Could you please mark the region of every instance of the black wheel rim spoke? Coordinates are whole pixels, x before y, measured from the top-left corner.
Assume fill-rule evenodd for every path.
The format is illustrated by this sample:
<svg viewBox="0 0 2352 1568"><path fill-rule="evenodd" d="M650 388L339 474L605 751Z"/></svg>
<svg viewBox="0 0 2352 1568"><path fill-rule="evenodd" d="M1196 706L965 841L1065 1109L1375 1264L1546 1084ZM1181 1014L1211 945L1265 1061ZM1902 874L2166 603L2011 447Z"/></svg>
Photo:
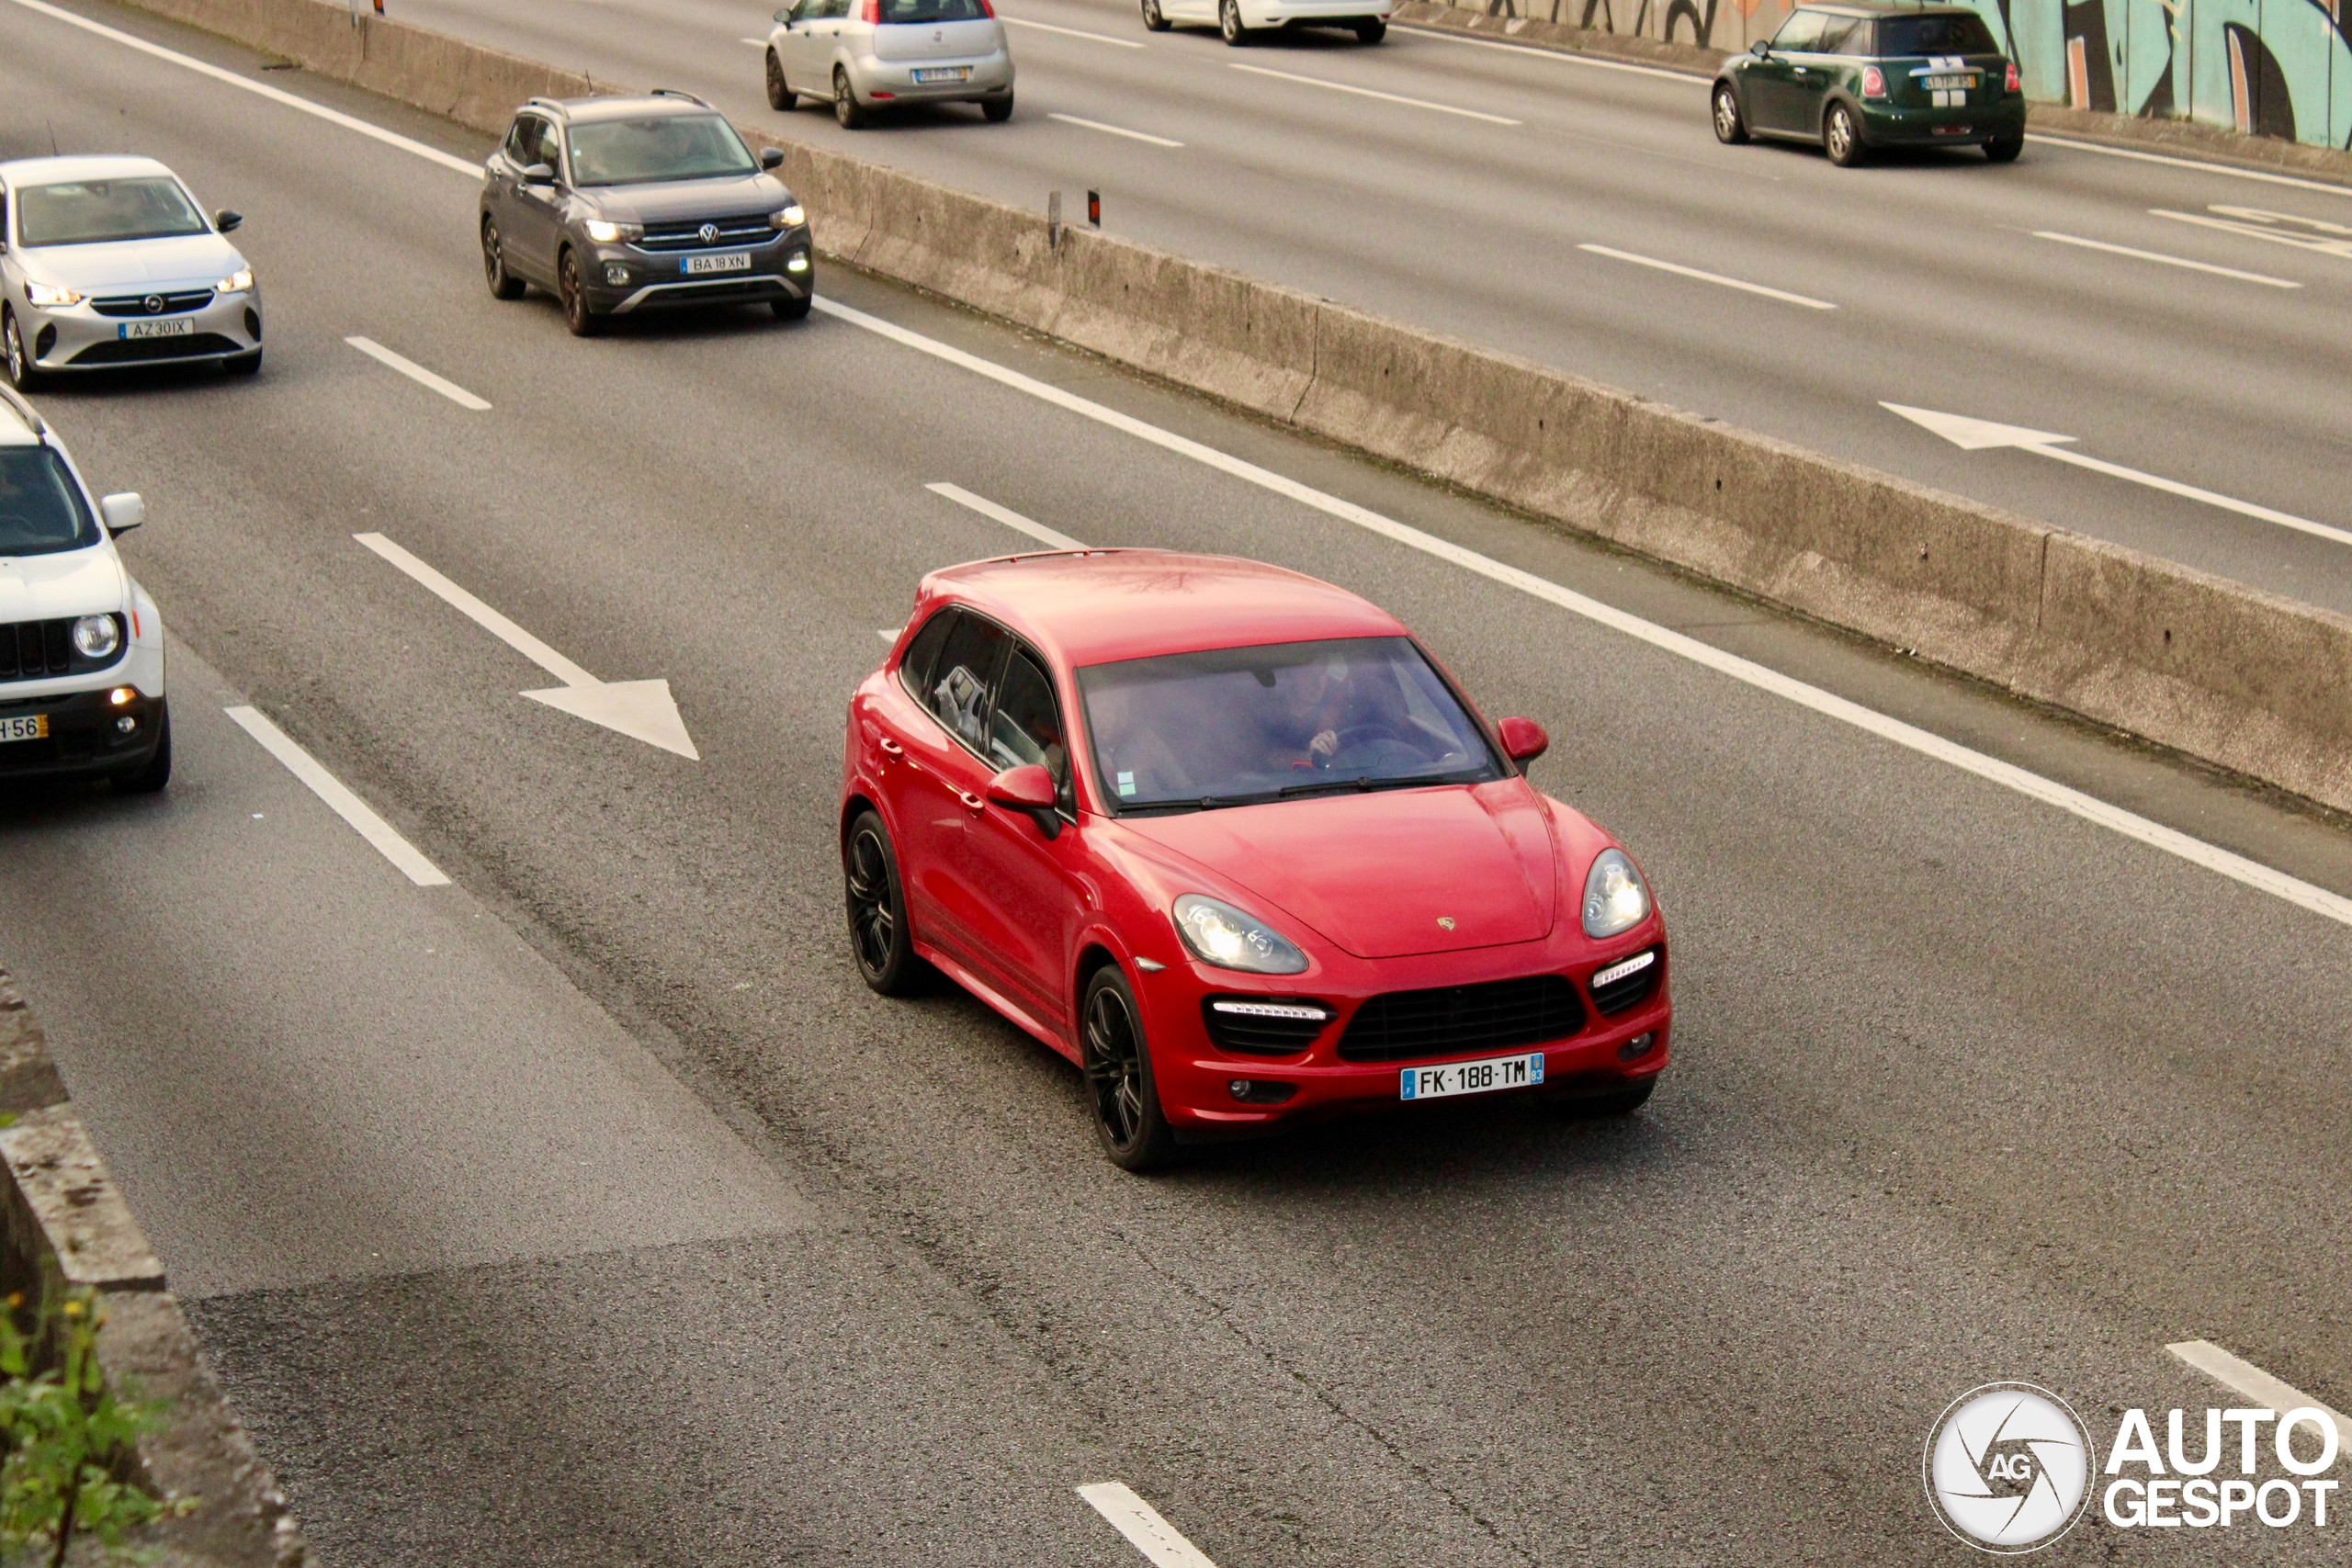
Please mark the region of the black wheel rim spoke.
<svg viewBox="0 0 2352 1568"><path fill-rule="evenodd" d="M1097 992L1090 1004L1085 1027L1086 1071L1098 1116L1112 1142L1122 1148L1134 1142L1140 1132L1144 1111L1141 1064L1131 1017L1117 992L1107 988Z"/></svg>
<svg viewBox="0 0 2352 1568"><path fill-rule="evenodd" d="M878 974L888 964L895 942L896 928L887 854L875 833L862 831L853 842L846 874L853 939L860 963L869 973Z"/></svg>

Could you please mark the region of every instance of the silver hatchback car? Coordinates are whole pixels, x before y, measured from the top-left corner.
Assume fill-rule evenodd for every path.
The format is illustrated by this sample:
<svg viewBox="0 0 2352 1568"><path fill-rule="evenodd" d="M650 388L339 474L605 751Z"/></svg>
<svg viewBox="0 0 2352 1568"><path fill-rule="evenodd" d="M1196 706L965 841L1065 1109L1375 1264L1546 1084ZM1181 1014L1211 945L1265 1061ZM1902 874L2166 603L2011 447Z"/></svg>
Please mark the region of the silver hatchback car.
<svg viewBox="0 0 2352 1568"><path fill-rule="evenodd" d="M141 364L209 361L241 373L261 366L261 299L247 260L224 236L242 222L241 215L225 209L208 219L176 175L155 160L125 156L68 156L0 162L0 342L10 383L28 390L52 371L84 371Z"/></svg>
<svg viewBox="0 0 2352 1568"><path fill-rule="evenodd" d="M802 96L830 101L840 125L852 130L867 124L875 109L925 103L968 102L979 104L988 121L1009 120L1014 107L1014 72L1005 31L989 0L799 0L776 15L764 56L768 101L776 110L793 109Z"/></svg>

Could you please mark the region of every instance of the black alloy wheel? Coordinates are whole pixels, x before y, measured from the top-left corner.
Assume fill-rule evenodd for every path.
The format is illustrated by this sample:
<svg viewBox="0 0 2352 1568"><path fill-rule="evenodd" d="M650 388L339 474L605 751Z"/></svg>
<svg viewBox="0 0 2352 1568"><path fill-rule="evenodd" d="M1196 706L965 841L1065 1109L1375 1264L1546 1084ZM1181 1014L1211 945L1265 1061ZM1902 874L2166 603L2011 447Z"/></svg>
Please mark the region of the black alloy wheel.
<svg viewBox="0 0 2352 1568"><path fill-rule="evenodd" d="M525 282L511 273L505 265L503 248L503 238L493 220L485 217L481 226L481 245L485 279L490 291L495 299L511 301L522 298L526 291Z"/></svg>
<svg viewBox="0 0 2352 1568"><path fill-rule="evenodd" d="M1164 32L1170 29L1170 25L1163 13L1159 0L1141 0L1141 11L1143 22L1148 30L1153 32Z"/></svg>
<svg viewBox="0 0 2352 1568"><path fill-rule="evenodd" d="M868 111L859 104L845 69L837 66L833 77L833 105L836 122L846 130L864 128L869 121Z"/></svg>
<svg viewBox="0 0 2352 1568"><path fill-rule="evenodd" d="M44 378L34 366L13 311L0 312L0 351L5 351L6 372L10 384L18 390L28 392L37 389Z"/></svg>
<svg viewBox="0 0 2352 1568"><path fill-rule="evenodd" d="M573 335L581 337L595 336L602 333L606 321L592 310L580 276L576 253L567 248L559 263L559 291L567 327Z"/></svg>
<svg viewBox="0 0 2352 1568"><path fill-rule="evenodd" d="M1242 47L1250 41L1250 31L1243 25L1237 0L1221 0L1219 10L1219 30L1226 43L1232 47Z"/></svg>
<svg viewBox="0 0 2352 1568"><path fill-rule="evenodd" d="M1089 983L1081 1008L1081 1061L1097 1134L1109 1158L1125 1170L1140 1173L1167 1165L1175 1153L1174 1134L1160 1110L1148 1053L1133 995L1121 970L1113 964L1097 970Z"/></svg>
<svg viewBox="0 0 2352 1568"><path fill-rule="evenodd" d="M1749 141L1749 133L1740 111L1736 92L1729 82L1716 85L1713 101L1713 124L1719 141L1727 145L1740 145Z"/></svg>
<svg viewBox="0 0 2352 1568"><path fill-rule="evenodd" d="M1832 104L1825 118L1823 135L1825 152L1832 163L1840 167L1853 167L1863 160L1865 150L1852 109L1846 103Z"/></svg>
<svg viewBox="0 0 2352 1568"><path fill-rule="evenodd" d="M1387 24L1384 19L1374 17L1361 19L1353 24L1353 31L1360 43L1366 45L1376 45L1384 40L1387 28Z"/></svg>
<svg viewBox="0 0 2352 1568"><path fill-rule="evenodd" d="M917 988L927 965L914 953L906 919L900 880L887 829L877 814L868 809L854 820L842 848L846 912L853 953L862 978L874 991L886 996L904 996Z"/></svg>
<svg viewBox="0 0 2352 1568"><path fill-rule="evenodd" d="M771 47L765 53L764 71L767 99L772 110L786 111L797 107L797 95L787 86L778 56Z"/></svg>
<svg viewBox="0 0 2352 1568"><path fill-rule="evenodd" d="M1996 164L2013 163L2020 154L2024 146L2023 134L2010 137L2003 137L1989 141L1984 144L1984 152L1988 161Z"/></svg>
<svg viewBox="0 0 2352 1568"><path fill-rule="evenodd" d="M172 772L172 750L169 717L165 712L162 735L154 752L149 761L139 768L114 774L111 780L114 790L119 793L143 794L161 792L168 784Z"/></svg>

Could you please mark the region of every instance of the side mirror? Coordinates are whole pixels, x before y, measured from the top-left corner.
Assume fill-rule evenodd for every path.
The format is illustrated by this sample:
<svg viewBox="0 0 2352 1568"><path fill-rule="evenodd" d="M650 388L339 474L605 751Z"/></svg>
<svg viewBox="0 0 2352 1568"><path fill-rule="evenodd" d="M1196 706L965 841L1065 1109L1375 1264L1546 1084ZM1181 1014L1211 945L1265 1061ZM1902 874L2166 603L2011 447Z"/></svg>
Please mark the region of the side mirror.
<svg viewBox="0 0 2352 1568"><path fill-rule="evenodd" d="M987 798L995 805L1030 816L1045 837L1050 840L1058 837L1062 822L1055 808L1058 791L1048 770L1040 764L1027 764L1007 769L996 775L987 786Z"/></svg>
<svg viewBox="0 0 2352 1568"><path fill-rule="evenodd" d="M101 520L110 536L116 536L141 526L146 518L143 499L138 492L119 492L103 497L99 503Z"/></svg>
<svg viewBox="0 0 2352 1568"><path fill-rule="evenodd" d="M1500 720L1498 727L1500 739L1507 754L1513 762L1523 764L1536 760L1548 750L1549 737L1543 726L1531 718L1510 716Z"/></svg>
<svg viewBox="0 0 2352 1568"><path fill-rule="evenodd" d="M782 166L785 161L784 150L771 147L763 149L759 157L760 165L763 171L773 171Z"/></svg>
<svg viewBox="0 0 2352 1568"><path fill-rule="evenodd" d="M1758 39L1750 46L1749 53L1758 59L1769 58L1770 49L1770 39Z"/></svg>
<svg viewBox="0 0 2352 1568"><path fill-rule="evenodd" d="M552 185L556 178L556 172L552 165L543 163L535 163L526 167L521 174L522 182L526 185Z"/></svg>
<svg viewBox="0 0 2352 1568"><path fill-rule="evenodd" d="M232 231L239 228L243 220L243 215L232 209L224 209L218 210L214 216L214 223L217 231L223 234Z"/></svg>
<svg viewBox="0 0 2352 1568"><path fill-rule="evenodd" d="M774 22L779 26L789 26L793 18L791 9L788 7L775 12L773 18Z"/></svg>

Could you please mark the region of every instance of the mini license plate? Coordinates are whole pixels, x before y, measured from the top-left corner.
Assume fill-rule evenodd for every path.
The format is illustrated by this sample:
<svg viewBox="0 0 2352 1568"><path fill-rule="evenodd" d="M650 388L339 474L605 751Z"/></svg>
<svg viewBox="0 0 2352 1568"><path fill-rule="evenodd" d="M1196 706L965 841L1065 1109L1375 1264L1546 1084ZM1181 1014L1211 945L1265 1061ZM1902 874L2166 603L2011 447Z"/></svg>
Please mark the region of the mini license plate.
<svg viewBox="0 0 2352 1568"><path fill-rule="evenodd" d="M917 84L968 81L972 69L967 66L940 68L920 68L913 71L912 77Z"/></svg>
<svg viewBox="0 0 2352 1568"><path fill-rule="evenodd" d="M42 739L49 737L49 716L42 714L26 716L0 717L0 743Z"/></svg>
<svg viewBox="0 0 2352 1568"><path fill-rule="evenodd" d="M1408 1067L1400 1070L1400 1100L1418 1100L1537 1086L1544 1082L1544 1056L1539 1052L1432 1066Z"/></svg>
<svg viewBox="0 0 2352 1568"><path fill-rule="evenodd" d="M1931 90L1973 90L1978 85L1978 78L1974 73L1929 74L1924 80L1925 86Z"/></svg>
<svg viewBox="0 0 2352 1568"><path fill-rule="evenodd" d="M119 339L142 339L193 335L196 324L191 318L183 317L171 319L130 321L121 323L119 328Z"/></svg>
<svg viewBox="0 0 2352 1568"><path fill-rule="evenodd" d="M686 275L717 274L747 271L751 268L751 258L748 253L738 253L688 256L682 259L682 271Z"/></svg>

